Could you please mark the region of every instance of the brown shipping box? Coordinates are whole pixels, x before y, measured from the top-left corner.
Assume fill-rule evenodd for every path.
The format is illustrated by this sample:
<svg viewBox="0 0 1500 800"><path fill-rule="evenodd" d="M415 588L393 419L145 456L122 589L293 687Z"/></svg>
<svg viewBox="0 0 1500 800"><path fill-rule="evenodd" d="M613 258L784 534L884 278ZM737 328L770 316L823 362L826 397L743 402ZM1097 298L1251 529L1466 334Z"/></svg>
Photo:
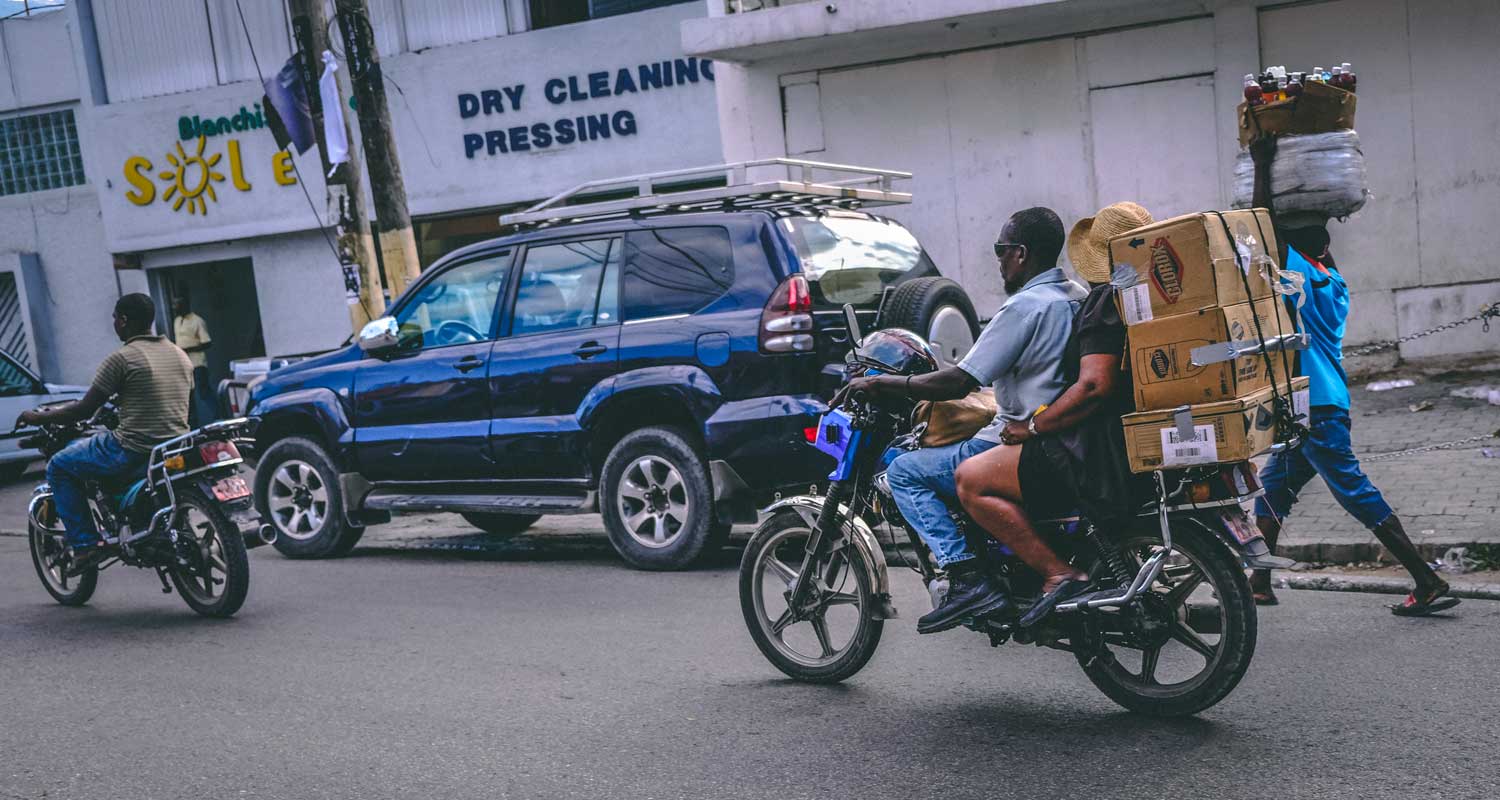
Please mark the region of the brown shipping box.
<svg viewBox="0 0 1500 800"><path fill-rule="evenodd" d="M1264 263L1275 263L1278 246L1269 214L1264 208L1183 215L1136 229L1109 240L1111 264L1135 269L1139 281L1135 285L1116 292L1122 316L1128 325L1220 306L1226 306L1271 296L1272 290ZM1244 264L1249 274L1240 272Z"/></svg>
<svg viewBox="0 0 1500 800"><path fill-rule="evenodd" d="M1143 473L1158 469L1243 461L1268 450L1275 441L1275 427L1273 423L1273 390L1269 386L1253 394L1232 400L1191 406L1195 436L1191 441L1180 441L1173 409L1126 414L1122 419L1127 453L1132 472ZM1294 413L1307 417L1309 401L1307 377L1293 378L1290 384ZM1282 393L1287 392L1287 384L1278 387Z"/></svg>
<svg viewBox="0 0 1500 800"><path fill-rule="evenodd" d="M1197 367L1191 362L1192 349L1221 342L1257 342L1256 320L1267 338L1295 331L1284 302L1274 296L1260 300L1145 322L1128 328L1129 350L1137 411L1171 408L1184 404L1217 402L1250 394L1270 385L1263 355L1245 356ZM1275 352L1270 354L1273 380L1284 384L1294 355Z"/></svg>
<svg viewBox="0 0 1500 800"><path fill-rule="evenodd" d="M1355 128L1356 95L1322 82L1307 82L1299 98L1266 104L1252 108L1243 102L1239 107L1237 115L1240 147L1246 147L1258 133L1277 134L1308 134L1350 129Z"/></svg>

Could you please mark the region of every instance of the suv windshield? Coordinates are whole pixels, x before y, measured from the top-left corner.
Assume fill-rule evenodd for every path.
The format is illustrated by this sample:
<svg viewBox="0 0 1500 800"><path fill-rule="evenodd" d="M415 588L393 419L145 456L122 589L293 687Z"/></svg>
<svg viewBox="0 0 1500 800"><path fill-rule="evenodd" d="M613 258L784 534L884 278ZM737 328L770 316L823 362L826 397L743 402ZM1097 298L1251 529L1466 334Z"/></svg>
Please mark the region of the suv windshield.
<svg viewBox="0 0 1500 800"><path fill-rule="evenodd" d="M894 221L861 215L833 212L814 217L787 217L779 222L790 236L815 300L828 304L874 305L884 288L899 281L910 273L925 274L936 271L918 241L909 231Z"/></svg>

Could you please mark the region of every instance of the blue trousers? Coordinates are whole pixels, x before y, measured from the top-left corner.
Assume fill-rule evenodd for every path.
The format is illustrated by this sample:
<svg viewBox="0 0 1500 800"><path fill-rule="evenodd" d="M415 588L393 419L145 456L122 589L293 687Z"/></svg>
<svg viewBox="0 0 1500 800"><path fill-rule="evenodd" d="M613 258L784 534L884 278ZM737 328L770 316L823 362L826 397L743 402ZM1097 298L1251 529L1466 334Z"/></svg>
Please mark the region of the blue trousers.
<svg viewBox="0 0 1500 800"><path fill-rule="evenodd" d="M933 553L939 568L976 557L969 550L964 537L949 516L949 502L955 502L957 497L955 470L962 461L996 447L997 443L972 439L945 446L910 451L895 458L888 468L887 477L897 506L905 520L913 526Z"/></svg>
<svg viewBox="0 0 1500 800"><path fill-rule="evenodd" d="M1261 471L1260 480L1266 493L1256 501L1256 516L1284 519L1295 502L1300 491L1315 475L1322 478L1335 498L1345 510L1368 528L1374 529L1394 513L1380 492L1362 471L1352 450L1350 417L1347 410L1336 406L1321 405L1310 408L1309 435L1298 447L1290 451L1273 454Z"/></svg>
<svg viewBox="0 0 1500 800"><path fill-rule="evenodd" d="M111 432L101 432L87 438L76 440L52 457L47 466L47 478L52 490L55 506L65 529L69 546L85 547L96 543L98 536L94 520L88 505L88 482L110 482L136 478L142 475L149 455L131 451L122 446Z"/></svg>

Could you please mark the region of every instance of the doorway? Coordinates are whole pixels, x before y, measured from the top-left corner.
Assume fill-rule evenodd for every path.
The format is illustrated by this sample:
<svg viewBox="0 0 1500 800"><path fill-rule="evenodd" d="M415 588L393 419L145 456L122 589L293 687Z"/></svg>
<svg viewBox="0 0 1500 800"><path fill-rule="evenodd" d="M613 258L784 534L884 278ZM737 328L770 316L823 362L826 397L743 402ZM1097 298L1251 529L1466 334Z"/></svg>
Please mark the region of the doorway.
<svg viewBox="0 0 1500 800"><path fill-rule="evenodd" d="M231 376L230 361L265 356L264 338L251 259L247 258L181 265L150 270L151 291L157 306L158 330L172 336L173 304L177 298L185 296L189 299L192 311L204 320L212 342L206 353L211 387L217 388L221 381Z"/></svg>
<svg viewBox="0 0 1500 800"><path fill-rule="evenodd" d="M1127 199L1142 204L1159 220L1221 206L1215 116L1214 78L1204 75L1091 90L1089 96L1096 192L1094 208Z"/></svg>

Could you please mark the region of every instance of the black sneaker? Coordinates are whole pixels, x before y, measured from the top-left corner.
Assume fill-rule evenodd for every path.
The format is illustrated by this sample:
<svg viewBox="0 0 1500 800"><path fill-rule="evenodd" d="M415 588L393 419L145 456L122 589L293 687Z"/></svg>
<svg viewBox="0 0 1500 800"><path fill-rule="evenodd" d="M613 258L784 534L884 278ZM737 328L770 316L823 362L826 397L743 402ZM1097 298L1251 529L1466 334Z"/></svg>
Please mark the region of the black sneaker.
<svg viewBox="0 0 1500 800"><path fill-rule="evenodd" d="M956 570L952 575L949 589L942 603L935 609L919 619L917 629L920 634L941 632L957 627L965 618L981 616L1003 610L1009 605L1009 598L1001 588L988 576L978 570Z"/></svg>

